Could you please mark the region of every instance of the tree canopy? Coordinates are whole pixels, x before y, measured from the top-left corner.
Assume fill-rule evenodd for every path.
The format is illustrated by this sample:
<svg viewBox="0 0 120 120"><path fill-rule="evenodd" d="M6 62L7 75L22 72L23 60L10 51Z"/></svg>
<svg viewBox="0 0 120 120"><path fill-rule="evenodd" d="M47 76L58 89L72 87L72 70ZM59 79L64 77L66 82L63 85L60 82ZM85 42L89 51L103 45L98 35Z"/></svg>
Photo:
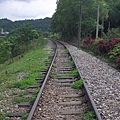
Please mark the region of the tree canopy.
<svg viewBox="0 0 120 120"><path fill-rule="evenodd" d="M102 23L102 21L103 19L108 21L109 20L113 25L112 18L117 26L118 24L119 26L120 20L119 22L120 16L118 19L120 12L118 13L115 11L120 11L119 7L120 5L120 1L118 0L116 0L117 4L116 2L115 5L113 1L113 0L108 1L108 0L72 0L57 0L57 8L55 13L53 14L51 22L51 27L53 31L53 32L61 34L62 37L66 39L70 39L74 37L77 37L78 32L78 28L80 9L80 3L82 3L82 23L81 21L82 29L82 34L83 36L90 35L95 33L97 17L98 5L99 2L100 4L100 18L99 16L100 21L99 26L99 30L104 28L104 26ZM115 7L112 7L113 5L114 4L114 6Z"/></svg>
<svg viewBox="0 0 120 120"><path fill-rule="evenodd" d="M50 24L51 18L46 18L42 19L30 20L24 20L14 21L14 22L10 20L6 19L0 19L0 29L3 29L5 31L11 32L10 31L15 29L21 26L22 25L31 24L31 25L33 28L34 29L38 31L45 32L50 32Z"/></svg>

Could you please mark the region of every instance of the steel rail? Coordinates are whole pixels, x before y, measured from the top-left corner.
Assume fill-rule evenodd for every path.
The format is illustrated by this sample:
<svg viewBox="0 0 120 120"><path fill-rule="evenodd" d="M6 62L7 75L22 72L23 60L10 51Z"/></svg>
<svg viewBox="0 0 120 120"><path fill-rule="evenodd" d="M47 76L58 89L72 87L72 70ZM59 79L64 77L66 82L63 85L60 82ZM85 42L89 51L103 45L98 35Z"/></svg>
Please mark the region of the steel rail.
<svg viewBox="0 0 120 120"><path fill-rule="evenodd" d="M44 81L41 87L36 99L29 114L27 120L31 120L34 114L36 108L38 104L38 102L42 94L44 88L46 84L48 78L53 64L57 54L57 50L56 52L57 48L57 46L56 42L53 41L55 45L55 51L52 59L51 64L44 79Z"/></svg>
<svg viewBox="0 0 120 120"><path fill-rule="evenodd" d="M83 91L87 94L84 94L88 96L85 96L88 98L86 99L90 102L87 102L90 104L88 104L91 109L94 113L96 117L98 120L102 120L100 115L95 104L89 91L86 83L88 82L84 81L83 82ZM71 57L74 62L75 67L79 70L78 71L79 77L78 75L79 79L81 78L82 80L83 78L76 63L73 57L70 53L66 46L63 42L59 41L59 43L61 43L68 51L68 53Z"/></svg>

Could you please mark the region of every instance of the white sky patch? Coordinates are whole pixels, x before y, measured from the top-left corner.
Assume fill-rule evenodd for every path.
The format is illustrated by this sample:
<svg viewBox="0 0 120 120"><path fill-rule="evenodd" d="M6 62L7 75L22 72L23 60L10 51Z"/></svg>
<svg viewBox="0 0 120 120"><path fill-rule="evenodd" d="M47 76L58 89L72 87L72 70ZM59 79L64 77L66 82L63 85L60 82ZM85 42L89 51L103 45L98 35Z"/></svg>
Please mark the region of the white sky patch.
<svg viewBox="0 0 120 120"><path fill-rule="evenodd" d="M6 18L10 19L14 21L15 20L31 19L38 19L48 17L52 17L53 13L55 12L56 6L56 0L23 0L25 1L21 0L5 0L3 3L3 1L1 2L0 0L0 19L2 18Z"/></svg>

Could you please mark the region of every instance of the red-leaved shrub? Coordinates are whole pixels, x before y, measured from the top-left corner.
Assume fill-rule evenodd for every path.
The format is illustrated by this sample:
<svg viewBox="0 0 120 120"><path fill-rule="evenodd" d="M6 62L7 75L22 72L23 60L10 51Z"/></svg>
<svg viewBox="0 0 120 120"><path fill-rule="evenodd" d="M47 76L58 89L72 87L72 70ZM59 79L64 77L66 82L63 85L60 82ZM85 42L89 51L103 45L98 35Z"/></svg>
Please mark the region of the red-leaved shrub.
<svg viewBox="0 0 120 120"><path fill-rule="evenodd" d="M89 36L91 37L86 37L88 38L84 39L83 43L88 46L92 45L92 43L96 40L91 38L93 37Z"/></svg>
<svg viewBox="0 0 120 120"><path fill-rule="evenodd" d="M120 63L120 54L116 60L117 63Z"/></svg>
<svg viewBox="0 0 120 120"><path fill-rule="evenodd" d="M117 44L120 42L120 38L115 38L117 39L110 40L107 42L103 40L100 40L98 43L97 47L100 53L109 53L115 46Z"/></svg>

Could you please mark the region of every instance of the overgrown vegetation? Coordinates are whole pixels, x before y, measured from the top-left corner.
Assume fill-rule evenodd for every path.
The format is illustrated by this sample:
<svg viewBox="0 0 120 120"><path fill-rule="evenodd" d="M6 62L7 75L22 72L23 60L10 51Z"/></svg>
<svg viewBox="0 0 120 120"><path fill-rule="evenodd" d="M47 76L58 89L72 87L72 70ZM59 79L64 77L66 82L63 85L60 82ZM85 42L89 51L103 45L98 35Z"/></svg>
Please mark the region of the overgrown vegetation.
<svg viewBox="0 0 120 120"><path fill-rule="evenodd" d="M33 29L34 29L41 33L42 32L46 33L44 32L50 32L50 26L49 28L50 24L51 18L45 17L47 18L42 19L28 20L22 20L18 21L20 20L14 21L14 22L10 20L5 18L6 19L0 19L0 30L1 28L5 31L8 31L9 32L21 26L21 25L30 24L32 25Z"/></svg>
<svg viewBox="0 0 120 120"><path fill-rule="evenodd" d="M75 69L73 71L72 70L70 74L73 76L77 76L78 75L78 71L79 70Z"/></svg>
<svg viewBox="0 0 120 120"><path fill-rule="evenodd" d="M85 115L81 117L82 119L83 120L98 120L94 118L96 117L95 116L93 112L89 111L85 114Z"/></svg>
<svg viewBox="0 0 120 120"><path fill-rule="evenodd" d="M82 87L83 83L83 79L82 79L75 81L71 86L71 88L78 89L80 89Z"/></svg>
<svg viewBox="0 0 120 120"><path fill-rule="evenodd" d="M78 41L76 41L78 37L78 31L77 33L80 24L81 24L81 30L80 32L81 36L81 40L79 45L76 45L82 47L88 52L98 56L103 57L102 59L107 59L111 62L110 58L115 59L111 61L118 67L116 68L120 68L119 62L120 56L117 51L120 51L119 47L120 37L120 6L120 0L116 0L114 3L114 0L104 0L100 1L94 0L73 0L75 1L67 0L68 1L63 0L59 0L58 2L57 0L57 7L56 11L52 17L51 23L51 27L54 33L59 33L59 36L60 34L62 40L73 44L74 43L78 43ZM99 23L97 24L98 19L96 22L97 17L98 9L99 4L100 5L99 14ZM96 24L98 28L98 35L96 35ZM82 6L82 10L80 14L80 5ZM82 19L80 23L80 21L80 16L78 15L82 15ZM84 40L82 44L82 42L83 38ZM117 54L116 58L115 54ZM117 47L114 46L118 45L117 46Z"/></svg>
<svg viewBox="0 0 120 120"><path fill-rule="evenodd" d="M94 55L101 56L101 58L102 60L107 62L114 63L116 66L116 68L120 69L120 38L116 38L108 40L105 40L101 39L103 40L99 39L95 39L97 40L90 38L92 37L86 37L88 38L84 39L83 44L84 42L83 47L84 50L85 48L88 52L89 49L89 53L92 53Z"/></svg>
<svg viewBox="0 0 120 120"><path fill-rule="evenodd" d="M31 26L29 25L24 25L22 26L21 26L18 28L10 32L11 33L7 36L6 40L3 40L0 45L0 63L3 63L11 58L12 62L13 60L13 58L19 55L23 54L30 49L35 49L32 47L36 47L33 45L30 45L31 42L33 44L33 41L39 38L40 37L36 30L33 30Z"/></svg>
<svg viewBox="0 0 120 120"><path fill-rule="evenodd" d="M12 94L10 95L14 97L12 101L14 103L18 103L24 101L28 101L31 103L33 103L35 99L37 94L40 89L35 90L33 94L34 94L34 97L32 99L24 97L24 96L28 95L28 92L26 90L29 86L37 84L35 80L36 77L43 77L43 75L40 71L44 69L47 69L47 66L44 65L47 64L43 62L46 61L48 56L49 55L47 51L43 49L44 45L48 42L47 41L46 39L39 38L35 40L34 41L31 45L34 49L30 50L25 53L24 53L22 57L18 56L13 58L14 59L13 62L7 61L3 64L0 64L0 100L6 100L6 101L3 106L0 106L1 111L3 108L1 107L10 106L6 104L8 100L10 102L5 95L8 91L8 94L10 89L14 92L10 93ZM1 112L0 115L0 120L2 120L8 115L3 112ZM23 75L22 78L18 78L20 77L20 73L24 74ZM20 92L14 91L14 88L16 91L16 88L20 90L18 91ZM25 88L25 92L24 90Z"/></svg>

